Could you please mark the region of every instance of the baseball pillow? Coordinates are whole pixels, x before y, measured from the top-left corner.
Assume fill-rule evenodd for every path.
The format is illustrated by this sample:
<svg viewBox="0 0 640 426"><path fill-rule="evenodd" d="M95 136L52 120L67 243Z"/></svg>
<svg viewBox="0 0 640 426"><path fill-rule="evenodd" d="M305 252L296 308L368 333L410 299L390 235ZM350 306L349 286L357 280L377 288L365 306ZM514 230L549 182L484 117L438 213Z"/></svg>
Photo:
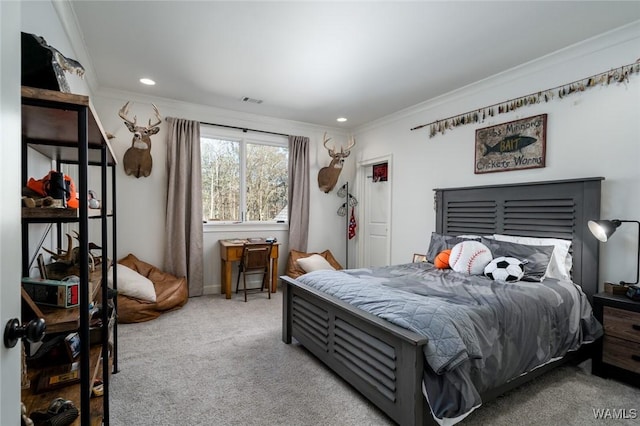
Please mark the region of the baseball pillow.
<svg viewBox="0 0 640 426"><path fill-rule="evenodd" d="M449 264L454 271L471 275L479 275L483 274L485 268L493 258L492 254L488 247L478 241L468 240L457 244L452 248L449 260Z"/></svg>

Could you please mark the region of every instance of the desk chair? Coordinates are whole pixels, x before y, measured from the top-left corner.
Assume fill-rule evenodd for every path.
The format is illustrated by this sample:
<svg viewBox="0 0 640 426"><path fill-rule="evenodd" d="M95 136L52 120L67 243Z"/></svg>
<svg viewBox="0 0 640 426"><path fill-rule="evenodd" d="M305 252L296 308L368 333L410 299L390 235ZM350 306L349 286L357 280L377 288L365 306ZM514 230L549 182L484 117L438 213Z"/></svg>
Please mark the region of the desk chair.
<svg viewBox="0 0 640 426"><path fill-rule="evenodd" d="M247 294L248 290L259 290L260 292L266 287L269 299L271 298L271 294L269 282L270 274L270 256L272 248L272 243L244 243L243 250L239 265L239 270L236 288L236 295L238 292L241 275L243 279L244 301L247 302ZM263 274L262 285L260 288L247 289L246 280L246 275L258 275Z"/></svg>

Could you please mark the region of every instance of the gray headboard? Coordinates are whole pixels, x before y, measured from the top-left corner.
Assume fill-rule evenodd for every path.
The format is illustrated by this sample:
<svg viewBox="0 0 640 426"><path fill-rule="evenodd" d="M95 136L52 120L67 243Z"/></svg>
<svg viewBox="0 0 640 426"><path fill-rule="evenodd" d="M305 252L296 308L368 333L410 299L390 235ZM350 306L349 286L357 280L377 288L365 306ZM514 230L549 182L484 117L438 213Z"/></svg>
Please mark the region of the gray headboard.
<svg viewBox="0 0 640 426"><path fill-rule="evenodd" d="M573 267L572 272L573 281L581 286L590 299L598 290L598 267L599 241L588 232L587 221L600 218L601 177L592 178L457 188L435 189L436 213L436 232L449 235L472 234L491 234L495 233L512 235L569 239L572 240Z"/></svg>

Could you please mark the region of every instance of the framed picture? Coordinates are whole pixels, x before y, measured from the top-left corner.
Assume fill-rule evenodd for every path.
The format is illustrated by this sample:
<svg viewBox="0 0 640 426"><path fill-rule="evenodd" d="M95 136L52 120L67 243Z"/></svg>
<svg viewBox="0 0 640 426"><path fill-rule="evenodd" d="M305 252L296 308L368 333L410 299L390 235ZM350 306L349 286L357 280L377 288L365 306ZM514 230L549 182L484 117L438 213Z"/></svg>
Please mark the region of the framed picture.
<svg viewBox="0 0 640 426"><path fill-rule="evenodd" d="M421 262L425 262L427 261L426 256L427 255L414 253L412 262L415 263Z"/></svg>
<svg viewBox="0 0 640 426"><path fill-rule="evenodd" d="M475 145L475 164L474 173L478 174L545 167L546 143L546 132L547 114L540 115L514 121L476 130Z"/></svg>
<svg viewBox="0 0 640 426"><path fill-rule="evenodd" d="M388 163L385 163L387 162L379 164L373 165L373 182L378 182L387 181L388 179Z"/></svg>

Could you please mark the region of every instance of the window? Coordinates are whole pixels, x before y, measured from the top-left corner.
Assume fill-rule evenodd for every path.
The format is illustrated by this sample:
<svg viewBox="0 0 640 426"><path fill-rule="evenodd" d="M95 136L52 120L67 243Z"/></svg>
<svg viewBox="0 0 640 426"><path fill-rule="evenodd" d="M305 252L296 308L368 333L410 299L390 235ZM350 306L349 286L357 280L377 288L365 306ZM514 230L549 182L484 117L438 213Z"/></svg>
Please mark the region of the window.
<svg viewBox="0 0 640 426"><path fill-rule="evenodd" d="M203 126L201 132L202 188L203 196L203 219L208 222L286 222L288 203L288 144L286 138L260 135L251 138L227 136L223 133Z"/></svg>

